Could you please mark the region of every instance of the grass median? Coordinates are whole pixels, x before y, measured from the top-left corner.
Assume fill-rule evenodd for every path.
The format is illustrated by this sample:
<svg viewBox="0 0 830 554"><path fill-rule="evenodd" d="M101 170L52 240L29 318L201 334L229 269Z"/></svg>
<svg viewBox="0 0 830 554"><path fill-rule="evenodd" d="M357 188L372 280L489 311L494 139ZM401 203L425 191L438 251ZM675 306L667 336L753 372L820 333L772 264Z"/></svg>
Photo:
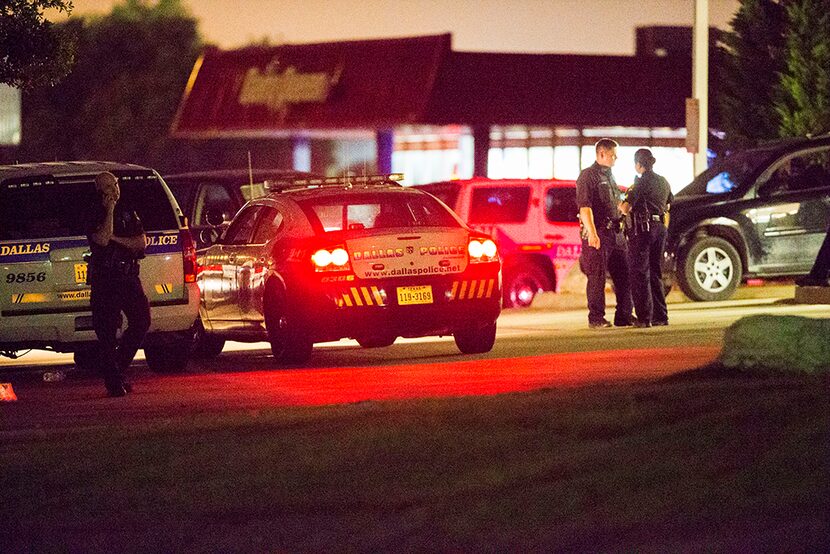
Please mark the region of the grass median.
<svg viewBox="0 0 830 554"><path fill-rule="evenodd" d="M385 550L541 551L560 550L720 550L809 551L824 548L828 539L830 382L826 376L772 376L760 378L713 371L692 373L657 382L589 386L486 397L357 404L333 407L261 410L182 419L173 414L144 427L105 426L74 432L45 431L38 437L13 437L0 445L1 539L10 550L232 551Z"/></svg>

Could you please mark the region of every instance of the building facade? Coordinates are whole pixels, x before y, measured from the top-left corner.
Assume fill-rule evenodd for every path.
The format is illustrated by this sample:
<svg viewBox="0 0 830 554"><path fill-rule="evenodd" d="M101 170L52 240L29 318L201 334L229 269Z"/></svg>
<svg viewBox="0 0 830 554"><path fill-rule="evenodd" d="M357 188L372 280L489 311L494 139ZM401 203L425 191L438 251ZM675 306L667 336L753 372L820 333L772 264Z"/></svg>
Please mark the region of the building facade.
<svg viewBox="0 0 830 554"><path fill-rule="evenodd" d="M474 176L572 179L594 160L593 144L601 137L615 138L621 145L616 173L620 184L630 184L634 179L633 152L640 147L652 147L658 160L655 170L666 175L676 191L692 179L692 156L685 151L685 99L691 94L691 58L661 55L607 56L455 52L452 48L450 34L407 38L247 48L229 51L206 49L194 67L170 133L181 145L180 170L206 169L242 159L240 150L254 151L253 162L331 175L347 172L404 172L407 185Z"/></svg>

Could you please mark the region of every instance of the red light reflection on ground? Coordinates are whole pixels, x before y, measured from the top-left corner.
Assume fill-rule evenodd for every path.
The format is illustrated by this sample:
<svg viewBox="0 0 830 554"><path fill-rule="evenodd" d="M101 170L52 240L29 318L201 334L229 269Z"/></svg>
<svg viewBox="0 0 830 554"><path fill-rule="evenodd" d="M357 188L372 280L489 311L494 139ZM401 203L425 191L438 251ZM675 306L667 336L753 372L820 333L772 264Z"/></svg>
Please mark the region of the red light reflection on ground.
<svg viewBox="0 0 830 554"><path fill-rule="evenodd" d="M554 386L572 386L599 382L660 377L713 362L721 348L708 346L664 349L598 351L554 354L532 357L491 359L436 363L417 363L408 365L334 368L308 368L181 377L188 380L225 379L234 382L227 384L242 401L251 394L262 404L299 406L350 403L368 400L392 400L434 397L448 397L495 394L524 391Z"/></svg>

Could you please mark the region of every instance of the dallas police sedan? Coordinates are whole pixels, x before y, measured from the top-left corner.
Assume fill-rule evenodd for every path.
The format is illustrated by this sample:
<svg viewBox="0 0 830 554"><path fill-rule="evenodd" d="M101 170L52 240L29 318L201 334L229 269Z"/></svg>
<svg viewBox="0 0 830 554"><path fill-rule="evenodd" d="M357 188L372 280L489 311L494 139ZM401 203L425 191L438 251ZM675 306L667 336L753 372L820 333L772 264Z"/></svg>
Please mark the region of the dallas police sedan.
<svg viewBox="0 0 830 554"><path fill-rule="evenodd" d="M284 363L301 364L309 359L314 343L353 337L364 347L390 346L397 338L451 334L462 353L480 353L492 350L501 306L500 261L495 243L487 236L470 229L449 209L430 194L398 185L399 175L318 179L298 179L277 184L268 196L248 202L238 213L217 243L201 253L197 281L201 289L202 352L220 353L224 340L251 341L269 340L275 358Z"/></svg>

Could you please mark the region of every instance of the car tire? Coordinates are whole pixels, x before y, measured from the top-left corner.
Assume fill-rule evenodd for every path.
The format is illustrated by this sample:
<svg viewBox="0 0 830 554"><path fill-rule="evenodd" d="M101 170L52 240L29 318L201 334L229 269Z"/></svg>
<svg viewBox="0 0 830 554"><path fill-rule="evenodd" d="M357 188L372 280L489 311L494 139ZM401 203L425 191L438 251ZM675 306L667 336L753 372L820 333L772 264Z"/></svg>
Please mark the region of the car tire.
<svg viewBox="0 0 830 554"><path fill-rule="evenodd" d="M378 348L391 346L398 337L387 335L378 335L376 336L361 337L356 339L360 346L364 348Z"/></svg>
<svg viewBox="0 0 830 554"><path fill-rule="evenodd" d="M288 310L282 294L270 293L267 298L265 308L265 316L266 328L273 356L279 363L289 365L304 365L309 361L313 348L313 342L303 323Z"/></svg>
<svg viewBox="0 0 830 554"><path fill-rule="evenodd" d="M78 350L73 353L74 362L76 370L83 373L97 373L100 369L100 350L97 345L92 345Z"/></svg>
<svg viewBox="0 0 830 554"><path fill-rule="evenodd" d="M729 299L734 293L742 279L742 268L740 255L734 246L729 242L719 237L708 236L695 239L684 251L678 264L677 281L682 291L691 299L697 301L719 301Z"/></svg>
<svg viewBox="0 0 830 554"><path fill-rule="evenodd" d="M530 307L535 296L540 292L553 290L553 284L550 279L541 268L534 265L516 266L505 270L504 299L504 307L509 308L513 307L520 308Z"/></svg>
<svg viewBox="0 0 830 554"><path fill-rule="evenodd" d="M454 334L454 339L457 346L460 351L465 354L476 354L488 352L492 349L495 342L496 334L496 321L488 324L470 327L458 330Z"/></svg>
<svg viewBox="0 0 830 554"><path fill-rule="evenodd" d="M193 340L191 348L191 353L194 358L201 359L211 359L217 357L222 351L225 344L225 340L219 337L208 334L205 330L200 318L197 318L193 326Z"/></svg>
<svg viewBox="0 0 830 554"><path fill-rule="evenodd" d="M192 347L192 336L189 330L185 332L172 332L154 336L152 340L143 347L145 358L150 370L157 373L172 373L181 372L186 369Z"/></svg>

